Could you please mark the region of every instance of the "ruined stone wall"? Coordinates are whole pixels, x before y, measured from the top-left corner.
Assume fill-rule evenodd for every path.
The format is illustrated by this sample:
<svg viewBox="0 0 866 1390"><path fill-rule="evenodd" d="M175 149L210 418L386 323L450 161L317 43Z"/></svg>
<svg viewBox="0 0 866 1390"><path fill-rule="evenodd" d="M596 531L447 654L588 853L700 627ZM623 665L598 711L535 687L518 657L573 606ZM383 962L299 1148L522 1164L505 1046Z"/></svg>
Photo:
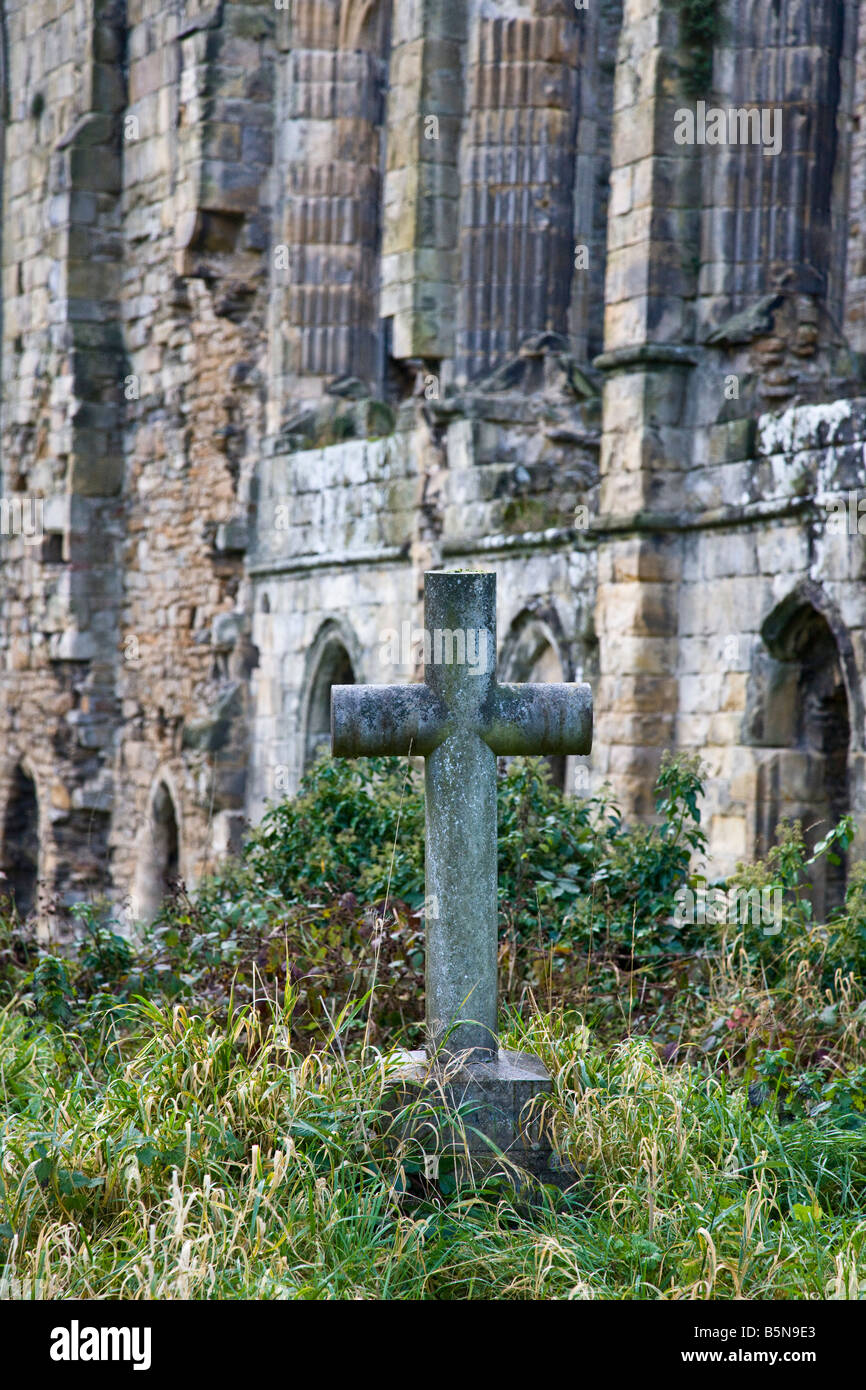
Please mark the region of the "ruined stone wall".
<svg viewBox="0 0 866 1390"><path fill-rule="evenodd" d="M119 202L120 162L115 123L125 104L120 6L103 0L42 6L22 2L4 5L4 69L2 431L3 495L10 507L40 505L40 524L28 538L4 521L2 631L2 779L9 793L22 769L35 788L39 808L40 876L43 889L65 901L90 891L105 878L112 791L108 762L119 715L116 682L123 526L120 380L124 368L118 314L122 245Z"/></svg>
<svg viewBox="0 0 866 1390"><path fill-rule="evenodd" d="M390 35L383 140L378 376L361 351L330 363L330 382L304 366L320 331L316 317L274 324L286 347L274 353L274 435L262 463L250 571L255 585L253 640L261 662L255 674L250 804L256 815L267 798L294 788L321 735L329 674L372 683L419 677L416 666L395 667L384 654L387 633L420 625L424 570L444 564L490 564L500 576L500 632L507 665L512 648L535 655L524 679L545 656L561 671L590 670L596 649L592 627L594 553L573 528L576 506L595 507L599 421L598 385L590 368L578 365L568 333L570 319L600 339L600 299L594 311L575 263L576 181L603 183L604 125L598 120L578 152L583 68L601 31L609 44L610 6L605 25L559 0L527 4L400 4L370 7L365 36ZM299 166L323 156L339 125L303 122L291 115L286 148ZM342 67L358 60L341 53L333 15L321 10L332 53L320 110L339 100ZM597 267L604 263L603 224L593 205L584 237ZM287 110L295 113L301 77L286 85ZM305 8L297 19L304 37L315 19ZM361 241L345 235L344 254L351 256ZM375 193L366 202L372 226Z"/></svg>
<svg viewBox="0 0 866 1390"><path fill-rule="evenodd" d="M174 10L146 0L128 7L129 114L138 120L137 137L124 146L124 218L126 230L124 330L134 391L126 406L124 597L118 682L124 720L115 763L116 784L124 789L113 822L114 879L139 901L147 891L147 838L151 832L150 802L161 781L167 779L175 804L180 840L179 873L191 883L235 834L244 810L248 676L252 661L245 608L243 560L255 460L263 430L267 380L267 336L275 12L264 2Z"/></svg>
<svg viewBox="0 0 866 1390"><path fill-rule="evenodd" d="M290 793L326 736L330 684L418 679L417 655L395 659L388 637L420 624L425 569L482 566L498 573L500 669L508 679L591 679L597 725L592 758L553 771L580 795L608 780L625 812L651 815L653 777L666 747L700 750L708 767L707 821L716 868L766 849L781 814L827 819L863 807L863 589L858 497L864 486L862 17L858 3L708 0L716 33L696 41L686 0L312 0L27 0L5 0L3 33L2 458L0 838L4 869L25 906L41 884L45 923L60 923L59 907L103 888L147 916L173 876L194 884L273 798ZM780 108L781 150L676 139L682 109ZM25 503L40 502L40 527L25 536Z"/></svg>
<svg viewBox="0 0 866 1390"><path fill-rule="evenodd" d="M859 268L842 228L860 195L858 5L722 5L705 79L694 85L696 54L676 51L682 18L674 5L636 3L625 7L617 71L609 232L604 400L598 608L601 684L594 764L596 781L611 777L630 810L649 813L651 777L666 746L700 751L709 771L707 813L712 866L721 873L770 846L780 816L801 817L814 841L844 809L862 813L862 549L855 508L864 480L860 439ZM756 146L676 141L679 113L701 101L709 108L771 108L782 113L782 143L777 157ZM834 507L844 503L854 529L833 530ZM645 112L635 140L634 106Z"/></svg>
<svg viewBox="0 0 866 1390"><path fill-rule="evenodd" d="M780 415L759 416L753 457L727 465L718 525L684 532L679 606L677 746L701 749L710 771L709 823L717 862L723 870L769 846L779 817L801 818L807 827L824 818L821 834L827 832L828 792L837 810L851 810L862 819L866 803L863 755L864 722L861 673L864 659L863 542L848 508L849 493L863 485L864 404L859 399L792 408ZM846 789L838 767L829 778L822 730L797 728L802 697L823 702L835 723L847 718L850 723ZM810 657L809 644L820 640L821 623L803 621L817 613L834 639L822 654L822 674L840 691L844 712L832 703L833 689L797 692ZM837 524L830 499L845 501L844 525Z"/></svg>
<svg viewBox="0 0 866 1390"><path fill-rule="evenodd" d="M36 785L40 872L47 913L101 887L128 895L154 832L150 809L159 773L169 782L181 835L180 869L195 878L211 851L221 812L242 814L245 788L248 645L243 621L242 560L255 450L263 428L268 226L274 14L269 4L97 4L7 5L3 16L9 65L5 132L2 343L4 494L44 500L44 533L38 545L3 536L4 780L11 788L20 765Z"/></svg>

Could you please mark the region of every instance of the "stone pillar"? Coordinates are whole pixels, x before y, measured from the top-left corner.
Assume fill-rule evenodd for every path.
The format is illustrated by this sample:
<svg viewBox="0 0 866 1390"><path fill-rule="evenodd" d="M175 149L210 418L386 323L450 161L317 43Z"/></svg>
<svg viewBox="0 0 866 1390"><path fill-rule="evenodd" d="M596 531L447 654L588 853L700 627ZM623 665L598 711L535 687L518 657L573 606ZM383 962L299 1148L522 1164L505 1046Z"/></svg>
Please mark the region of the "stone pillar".
<svg viewBox="0 0 866 1390"><path fill-rule="evenodd" d="M599 781L610 778L625 813L639 816L651 812L653 784L662 752L672 746L677 712L677 587L680 571L680 538L668 522L688 505L686 480L691 443L687 417L698 237L697 170L693 150L674 143L675 111L683 100L679 59L679 7L671 0L625 0L615 83L606 293L605 352L595 363L605 370L599 533L600 546L596 628L601 642L594 772Z"/></svg>
<svg viewBox="0 0 866 1390"><path fill-rule="evenodd" d="M464 0L421 0L395 6L388 110L382 265L381 313L390 323L391 351L394 358L442 359L453 355L457 274L457 244L460 190L458 161L463 110L463 73L467 6Z"/></svg>

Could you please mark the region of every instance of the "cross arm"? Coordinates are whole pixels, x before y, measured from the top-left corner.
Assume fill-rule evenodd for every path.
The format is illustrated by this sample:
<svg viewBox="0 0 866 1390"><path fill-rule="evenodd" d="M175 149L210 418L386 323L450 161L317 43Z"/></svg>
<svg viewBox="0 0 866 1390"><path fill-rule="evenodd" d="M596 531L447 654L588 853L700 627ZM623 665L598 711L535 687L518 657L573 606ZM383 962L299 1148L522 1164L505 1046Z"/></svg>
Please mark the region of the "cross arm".
<svg viewBox="0 0 866 1390"><path fill-rule="evenodd" d="M552 683L548 684L499 684L493 687L488 718L482 737L496 755L588 754L591 750L593 714L591 688L586 683Z"/></svg>
<svg viewBox="0 0 866 1390"><path fill-rule="evenodd" d="M370 685L338 685L331 688L331 750L333 756L350 758L360 756L428 754L447 734L448 712L442 700L424 684L382 686Z"/></svg>

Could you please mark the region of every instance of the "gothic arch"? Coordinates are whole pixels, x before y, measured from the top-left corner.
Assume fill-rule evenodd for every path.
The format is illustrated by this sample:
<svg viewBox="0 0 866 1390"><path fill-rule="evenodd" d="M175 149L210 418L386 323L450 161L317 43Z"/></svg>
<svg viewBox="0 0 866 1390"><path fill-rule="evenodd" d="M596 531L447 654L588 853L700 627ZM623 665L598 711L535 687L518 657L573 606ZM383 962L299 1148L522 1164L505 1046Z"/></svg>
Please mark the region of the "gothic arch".
<svg viewBox="0 0 866 1390"><path fill-rule="evenodd" d="M820 585L810 580L803 580L795 586L787 596L777 604L762 624L761 636L769 652L782 649L791 642L796 626L797 616L806 609L813 609L824 621L832 634L837 650L851 716L852 749L860 751L866 748L866 705L863 694L862 682L848 628L838 608Z"/></svg>
<svg viewBox="0 0 866 1390"><path fill-rule="evenodd" d="M320 628L311 648L306 662L300 725L302 743L301 760L304 771L311 766L321 749L330 747L330 691L334 684L355 684L360 663L357 640L351 630L337 620L329 620Z"/></svg>
<svg viewBox="0 0 866 1390"><path fill-rule="evenodd" d="M722 35L716 42L712 92L707 106L739 110L782 111L781 144L775 154L766 156L759 140L705 147L701 151L703 190L702 259L707 286L714 285L716 321L773 292L826 298L831 279L833 254L832 200L837 150L837 112L840 100L840 62L843 52L843 6L836 0L725 0Z"/></svg>
<svg viewBox="0 0 866 1390"><path fill-rule="evenodd" d="M281 238L289 249L289 277L275 280L285 376L317 376L328 380L349 374L372 386L381 372L381 326L379 316L379 256L383 216L382 144L390 57L390 0L295 0L292 12L293 41L287 68L288 117L292 133L280 173L282 206L277 217Z"/></svg>
<svg viewBox="0 0 866 1390"><path fill-rule="evenodd" d="M574 666L562 623L553 601L546 598L536 600L522 610L511 623L502 646L499 662L501 678L507 681L526 682L532 679L553 679L548 676L532 676L538 665L546 659L549 664L556 662L561 673L556 679L566 681L574 680Z"/></svg>
<svg viewBox="0 0 866 1390"><path fill-rule="evenodd" d="M462 137L459 247L460 285L457 304L456 379L476 380L508 360L528 337L547 332L566 335L575 267L575 219L574 192L580 97L581 17L572 6L533 4L526 6L491 5L472 9L466 70L466 121Z"/></svg>
<svg viewBox="0 0 866 1390"><path fill-rule="evenodd" d="M148 798L145 828L139 853L132 896L132 916L137 921L148 922L156 916L164 898L176 885L182 876L182 861L183 841L180 802L174 782L168 770L164 769L157 775Z"/></svg>
<svg viewBox="0 0 866 1390"><path fill-rule="evenodd" d="M39 822L40 818L38 790L35 777L23 761L18 761L9 773L2 837L2 868L4 876L1 894L11 896L20 917L25 918L36 908L40 868Z"/></svg>
<svg viewBox="0 0 866 1390"><path fill-rule="evenodd" d="M769 614L761 629L762 646L757 649L752 665L746 721L746 742L762 750L757 759L755 820L756 852L764 856L774 840L780 819L801 820L808 844L813 845L851 809L850 753L862 735L862 700L849 636L819 586L807 582L800 585ZM847 867L843 859L838 865L822 863L814 867L812 896L816 918L822 920L844 900Z"/></svg>
<svg viewBox="0 0 866 1390"><path fill-rule="evenodd" d="M384 42L383 26L387 25L390 15L390 0L342 0L341 8L338 47L345 50L355 50L360 49L381 52Z"/></svg>
<svg viewBox="0 0 866 1390"><path fill-rule="evenodd" d="M560 619L553 603L548 600L541 600L521 611L512 623L506 636L498 663L501 679L506 682L525 683L537 682L558 683L574 679L573 666ZM554 784L565 790L567 773L567 759L563 756L551 756L546 759Z"/></svg>

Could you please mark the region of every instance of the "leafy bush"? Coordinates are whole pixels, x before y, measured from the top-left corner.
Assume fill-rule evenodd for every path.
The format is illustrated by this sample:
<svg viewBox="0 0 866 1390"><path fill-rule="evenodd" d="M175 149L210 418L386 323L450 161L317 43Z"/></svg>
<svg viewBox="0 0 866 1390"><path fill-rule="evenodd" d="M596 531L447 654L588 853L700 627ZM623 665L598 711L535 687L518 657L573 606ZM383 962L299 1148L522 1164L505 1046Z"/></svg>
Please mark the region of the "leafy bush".
<svg viewBox="0 0 866 1390"><path fill-rule="evenodd" d="M665 1057L708 1057L735 1069L752 1064L761 1048L795 1047L797 1064L809 1068L819 1034L846 1066L857 1027L866 934L866 870L852 869L846 910L825 925L812 921L807 878L817 857L847 850L854 829L847 817L809 856L799 827L783 827L779 843L762 863L739 867L731 888L779 888L785 903L782 932L764 936L760 923L719 929L711 922L676 926L675 902L706 846L700 815L701 771L697 759L665 757L656 786L656 824L630 828L609 799L572 800L552 785L544 761L514 759L498 779L500 930L500 976L503 1004L525 1014L540 1000L588 1015L602 1038L618 1038L624 1029L651 1034ZM201 885L193 900L181 887L135 946L122 936L104 905L79 908L81 936L76 956L42 960L12 922L0 950L0 982L8 995L18 990L24 1005L57 1026L76 1021L77 1043L97 1066L107 1045L121 1042L126 1011L133 997L192 999L223 1017L242 1002L272 1014L291 996L296 1045L306 1049L322 1045L354 999L345 1037L351 1042L421 1041L424 985L423 863L423 784L417 768L398 759L324 760L308 773L296 799L271 806L238 860ZM765 1002L768 982L779 995L773 1010Z"/></svg>
<svg viewBox="0 0 866 1390"><path fill-rule="evenodd" d="M423 791L418 770L397 758L371 758L356 762L322 757L304 777L297 797L271 806L245 848L245 861L256 881L280 892L287 903L308 901L318 891L335 897L351 891L362 900L376 901L385 897L389 886L392 895L418 908L424 897L423 839L424 831Z"/></svg>
<svg viewBox="0 0 866 1390"><path fill-rule="evenodd" d="M835 866L852 843L856 830L851 816L844 816L809 853L800 821L780 823L777 842L764 859L751 864L739 864L730 881L730 888L775 895L782 911L769 932L756 914L746 914L746 920L735 925L743 946L753 964L759 962L771 982L783 976L790 960L807 960L821 967L826 984L831 982L837 970L861 972L866 959L866 864L855 865L848 883L845 907L832 913L827 924L815 919L810 892L812 886L810 870L821 860Z"/></svg>
<svg viewBox="0 0 866 1390"><path fill-rule="evenodd" d="M753 1069L755 1078L749 1086L749 1100L752 1105L775 1107L780 1122L785 1123L801 1118L817 1119L844 1129L866 1130L866 1066L861 1065L844 1072L835 1071L829 1074L820 1068L800 1070L794 1065L791 1049L787 1047L776 1050L765 1050L757 1059Z"/></svg>
<svg viewBox="0 0 866 1390"><path fill-rule="evenodd" d="M626 828L616 808L603 797L586 802L566 796L551 783L547 764L541 759L514 759L497 781L499 906L503 925L525 937L552 939L611 940L631 951L635 943L651 954L680 948L672 930L661 930L672 914L674 894L685 878L691 856L705 846L697 800L703 791L698 759L664 757L657 785L658 826ZM419 771L396 758L371 758L358 763L324 758L306 775L297 798L271 807L246 847L245 862L257 886L277 890L288 903L308 902L312 893L355 894L361 901L376 903L388 896L418 909L424 901L424 793Z"/></svg>

